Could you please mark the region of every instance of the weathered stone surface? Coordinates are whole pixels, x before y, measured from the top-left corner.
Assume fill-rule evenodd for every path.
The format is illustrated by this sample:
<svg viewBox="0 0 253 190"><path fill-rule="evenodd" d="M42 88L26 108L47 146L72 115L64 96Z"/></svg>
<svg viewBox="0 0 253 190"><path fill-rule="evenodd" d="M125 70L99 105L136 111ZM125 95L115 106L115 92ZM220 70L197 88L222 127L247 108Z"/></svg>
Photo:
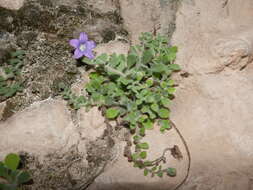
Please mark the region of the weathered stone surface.
<svg viewBox="0 0 253 190"><path fill-rule="evenodd" d="M181 1L176 0L148 0L150 1L142 0L137 1L133 0L120 0L121 14L123 21L125 27L129 33L131 42L135 44L139 42L138 38L142 32L151 32L155 34L161 33L167 36L171 37L175 29L176 14Z"/></svg>
<svg viewBox="0 0 253 190"><path fill-rule="evenodd" d="M90 6L95 10L98 12L103 14L108 13L114 14L115 13L118 11L118 1L116 0L88 0L87 3Z"/></svg>
<svg viewBox="0 0 253 190"><path fill-rule="evenodd" d="M148 142L150 146L148 155L148 159L153 160L158 158L163 154L164 149L168 148L172 148L175 144L179 146L180 151L185 155L183 159L179 161L175 159L171 156L169 150L166 154L167 163L163 165L164 168L169 167L173 167L177 168L178 172L178 177L172 178L165 176L163 178L157 177L145 177L142 170L133 167L133 163L129 163L125 157L123 156L125 143L121 143L119 148L118 157L116 157L112 165L109 164L102 175L98 177L88 190L107 190L111 189L128 190L128 189L135 190L143 189L147 190L151 190L155 189L160 190L171 189L180 183L186 174L186 169L188 165L188 159L185 152L185 148L177 133L173 130L169 131L165 134L161 134L158 126L153 130L147 131L146 137L143 140L143 142Z"/></svg>
<svg viewBox="0 0 253 190"><path fill-rule="evenodd" d="M252 153L253 142L251 137L253 133L252 127L253 117L252 90L253 79L252 74L253 70L252 61L252 15L253 5L251 1L209 1L195 1L183 1L181 6L177 13L176 31L173 36L173 43L179 47L177 63L181 65L184 72L190 73L187 78L175 76L179 85L175 101L172 107L172 118L188 143L192 158L192 167L189 180L181 189L202 190L230 190L253 189L253 174ZM112 167L108 167L105 173L97 179L90 189L167 189L181 181L182 175L167 182L157 179L147 179L143 177L141 172L133 168L121 156ZM180 144L180 140L175 138L177 134L171 133L172 137L165 136L158 137L153 133L151 143L156 142L157 147L161 148L171 143ZM138 17L132 22L126 23L137 27L129 27L130 34L138 34L141 28L145 31L151 31L151 21L142 27L143 18ZM184 162L177 172L182 174L187 170ZM131 2L126 0L124 9L133 8ZM246 11L238 10L238 6L244 7ZM150 13L146 11L146 19ZM156 149L153 154L160 152ZM133 41L138 37L132 37ZM161 143L165 140L165 144Z"/></svg>
<svg viewBox="0 0 253 190"><path fill-rule="evenodd" d="M251 189L253 176L252 151L253 142L251 136L253 135L252 124L253 119L252 105L253 93L252 84L253 80L252 73L252 38L250 34L252 29L252 1L243 1L199 1L197 0L192 3L183 2L181 7L177 15L177 21L176 30L173 37L173 43L179 47L178 57L176 62L182 66L183 70L190 74L188 78L183 78L179 79L179 89L177 92L175 102L172 108L172 117L185 138L189 145L192 156L192 168L190 177L187 183L182 189L204 190L219 189L230 190ZM247 7L246 12L241 9L235 9L235 6Z"/></svg>
<svg viewBox="0 0 253 190"><path fill-rule="evenodd" d="M28 190L45 189L60 189L64 190L75 189L81 189L85 186L90 184L96 176L103 168L106 163L111 159L113 152L112 150L114 145L107 140L107 137L98 139L102 133L93 126L97 120L97 116L83 118L86 120L81 120L81 125L79 126L73 123L71 114L66 105L66 102L62 100L54 100L51 99L35 103L23 111L16 114L12 117L5 121L0 122L0 161L9 153L17 153L21 155L27 169L28 167L33 179L34 184L24 188ZM97 113L96 109L95 112L88 112L87 115L93 113ZM86 125L91 123L91 127Z"/></svg>
<svg viewBox="0 0 253 190"><path fill-rule="evenodd" d="M86 109L87 108L82 108L79 110L78 111L78 124L79 130L81 134L81 137L91 141L95 141L95 140L103 135L104 131L106 128L106 126L104 122L104 117L100 114L102 113L98 110L99 109L95 107L93 108L87 112Z"/></svg>
<svg viewBox="0 0 253 190"><path fill-rule="evenodd" d="M133 0L120 0L121 14L124 24L125 27L129 33L131 41L134 43L138 42L139 35L143 32L153 32L155 27L159 26L160 12L160 10L161 12L159 0L149 0L151 1L141 0L137 1Z"/></svg>
<svg viewBox="0 0 253 190"><path fill-rule="evenodd" d="M114 53L119 54L127 54L129 50L129 45L128 43L124 43L119 41L114 40L116 41L111 41L105 44L99 44L95 49L95 53L96 51L97 55L99 55L103 53L105 53L109 54L109 55Z"/></svg>
<svg viewBox="0 0 253 190"><path fill-rule="evenodd" d="M22 151L30 153L35 155L42 156L52 153L63 148L68 148L72 145L77 143L78 137L79 136L72 122L70 113L67 109L65 101L55 100L47 100L39 103L34 103L32 106L21 112L17 114L8 120L4 122L0 122L0 157L0 161L7 153L14 152L18 152Z"/></svg>
<svg viewBox="0 0 253 190"><path fill-rule="evenodd" d="M7 9L16 10L20 9L23 5L24 4L24 0L10 0L12 1L8 0L0 0L0 7L7 8Z"/></svg>

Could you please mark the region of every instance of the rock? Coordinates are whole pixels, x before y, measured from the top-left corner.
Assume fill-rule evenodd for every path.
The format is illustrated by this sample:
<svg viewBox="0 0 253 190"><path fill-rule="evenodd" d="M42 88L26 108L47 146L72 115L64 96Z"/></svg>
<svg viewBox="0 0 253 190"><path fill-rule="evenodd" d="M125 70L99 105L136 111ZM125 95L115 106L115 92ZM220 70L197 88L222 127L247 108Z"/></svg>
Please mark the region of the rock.
<svg viewBox="0 0 253 190"><path fill-rule="evenodd" d="M105 53L109 54L109 55L114 53L119 54L127 54L129 50L129 45L128 43L124 43L119 41L111 41L105 44L99 44L95 49L95 53L96 51L97 55L99 55L103 53Z"/></svg>
<svg viewBox="0 0 253 190"><path fill-rule="evenodd" d="M17 113L6 121L0 123L0 161L9 153L18 153L22 158L22 162L29 171L34 182L31 186L26 186L27 189L48 189L48 188L68 190L69 189L82 189L82 187L90 184L99 173L103 170L104 166L112 157L114 144L108 141L109 137L105 137L102 139L98 139L103 133L104 128L95 129L96 125L98 111L94 108L92 113L97 115L92 116L91 111L85 115L89 117L82 117L80 126L76 126L72 120L72 116L66 105L66 101L49 99L44 101L35 103L21 112ZM103 125L103 120L100 121Z"/></svg>
<svg viewBox="0 0 253 190"><path fill-rule="evenodd" d="M6 102L2 102L1 104L0 102L0 122L2 120L5 108L6 108Z"/></svg>
<svg viewBox="0 0 253 190"><path fill-rule="evenodd" d="M78 127L81 134L81 137L86 139L90 141L95 141L95 140L103 135L104 131L106 128L106 126L104 122L104 117L100 114L102 113L98 110L99 109L95 107L93 108L87 112L86 109L87 108L82 108L79 110L78 111Z"/></svg>
<svg viewBox="0 0 253 190"><path fill-rule="evenodd" d="M48 100L39 103L35 103L30 107L21 112L16 114L11 118L4 122L0 122L0 153L1 157L0 160L7 154L11 152L15 152L17 153L22 151L25 152L42 157L64 148L68 148L74 144L76 144L79 136L72 122L70 113L67 109L65 101L55 100Z"/></svg>
<svg viewBox="0 0 253 190"><path fill-rule="evenodd" d="M176 14L181 1L175 0L151 0L147 1L143 0L136 1L132 0L120 0L121 14L123 19L123 23L125 27L129 33L131 41L134 44L138 43L140 34L143 32L150 32L155 34L160 33L169 37L171 37L175 29Z"/></svg>
<svg viewBox="0 0 253 190"><path fill-rule="evenodd" d="M252 73L252 39L250 34L252 29L252 11L253 9L251 1L244 1L240 7L247 7L246 12L241 9L235 9L235 5L239 6L240 1L215 1L210 2L205 1L194 1L195 3L189 3L183 2L181 7L177 14L176 30L173 36L173 43L179 47L179 51L176 62L186 71L191 74L189 76L181 79L174 103L171 108L172 112L172 118L175 122L188 143L192 157L192 167L189 179L182 189L204 190L219 189L231 190L248 189L252 188L253 167L252 160L253 151L249 147L253 147L253 140L249 137L253 135L252 125L253 103L252 105L253 93L252 84L253 80Z"/></svg>
<svg viewBox="0 0 253 190"><path fill-rule="evenodd" d="M24 4L24 0L11 0L13 1L5 0L0 0L0 7L6 8L7 9L16 10L20 9L23 5Z"/></svg>
<svg viewBox="0 0 253 190"><path fill-rule="evenodd" d="M143 140L143 142L148 142L150 146L148 153L148 157L150 160L154 160L162 155L164 149L168 148L172 148L175 144L178 145L180 150L185 156L182 161L177 160L172 157L169 152L166 153L166 157L167 163L162 165L164 168L169 167L175 167L178 173L177 177L173 178L166 176L162 178L158 177L151 178L150 175L145 177L143 174L143 170L133 167L133 163L129 163L125 157L123 156L125 143L121 142L118 154L113 163L108 165L104 173L95 180L88 190L107 190L112 189L129 190L127 189L135 190L144 189L151 190L155 189L160 190L171 189L180 183L186 174L185 172L188 165L188 159L185 153L185 148L177 133L173 130L169 131L162 135L157 126L156 128L147 132L146 136Z"/></svg>
<svg viewBox="0 0 253 190"><path fill-rule="evenodd" d="M235 35L228 37L226 37L216 40L211 50L212 50L213 54L215 58L219 59L220 63L220 67L219 65L218 67L214 69L217 71L222 71L227 67L234 69L240 70L244 68L250 63L252 62L253 54L253 39L251 35L252 31L253 30L248 30L250 31L241 31Z"/></svg>
<svg viewBox="0 0 253 190"><path fill-rule="evenodd" d="M104 14L109 13L113 14L118 11L118 6L119 6L117 2L118 1L110 0L88 0L87 3L88 5L92 7L92 9L96 10L96 11L101 13Z"/></svg>
<svg viewBox="0 0 253 190"><path fill-rule="evenodd" d="M153 32L155 27L159 24L160 14L161 9L160 6L159 0L149 0L151 1L141 0L137 1L131 0L120 0L121 14L121 15L123 19L124 25L128 32L129 32L130 38L133 43L137 43L139 37L142 32Z"/></svg>

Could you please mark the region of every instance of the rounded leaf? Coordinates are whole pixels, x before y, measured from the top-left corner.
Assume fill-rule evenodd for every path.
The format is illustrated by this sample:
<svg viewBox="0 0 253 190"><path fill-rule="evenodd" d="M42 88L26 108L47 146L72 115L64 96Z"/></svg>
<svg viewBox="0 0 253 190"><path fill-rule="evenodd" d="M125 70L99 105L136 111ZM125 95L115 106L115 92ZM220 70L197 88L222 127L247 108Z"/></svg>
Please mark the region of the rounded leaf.
<svg viewBox="0 0 253 190"><path fill-rule="evenodd" d="M175 177L176 175L176 169L174 168L168 168L166 172L167 172L167 175L171 177Z"/></svg>
<svg viewBox="0 0 253 190"><path fill-rule="evenodd" d="M105 114L108 119L112 119L116 118L119 114L119 110L114 108L110 108L106 110L106 114Z"/></svg>
<svg viewBox="0 0 253 190"><path fill-rule="evenodd" d="M20 175L19 173L17 177L17 182L18 184L22 184L28 182L31 178L30 174L28 172L24 171L22 171L21 173L20 171Z"/></svg>
<svg viewBox="0 0 253 190"><path fill-rule="evenodd" d="M4 163L8 169L10 169L14 171L16 170L18 166L20 161L20 157L16 154L10 153L12 154L8 154L5 158Z"/></svg>
<svg viewBox="0 0 253 190"><path fill-rule="evenodd" d="M144 149L149 149L149 147L148 143L141 143L137 145L139 148Z"/></svg>
<svg viewBox="0 0 253 190"><path fill-rule="evenodd" d="M149 172L148 169L145 168L144 171L144 176L147 176Z"/></svg>
<svg viewBox="0 0 253 190"><path fill-rule="evenodd" d="M143 159L146 159L147 157L147 153L148 152L144 151L140 153L140 157Z"/></svg>
<svg viewBox="0 0 253 190"><path fill-rule="evenodd" d="M160 109L158 113L161 118L168 118L169 116L169 110L164 108Z"/></svg>

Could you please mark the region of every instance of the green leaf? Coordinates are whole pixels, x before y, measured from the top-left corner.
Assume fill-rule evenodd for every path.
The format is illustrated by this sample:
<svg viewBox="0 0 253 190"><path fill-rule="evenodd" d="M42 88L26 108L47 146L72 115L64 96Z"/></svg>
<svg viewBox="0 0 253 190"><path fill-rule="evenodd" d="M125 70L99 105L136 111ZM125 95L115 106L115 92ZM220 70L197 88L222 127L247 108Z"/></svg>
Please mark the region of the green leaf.
<svg viewBox="0 0 253 190"><path fill-rule="evenodd" d="M170 120L161 120L159 123L161 127L160 130L162 132L164 132L166 130L172 129L171 128L169 121Z"/></svg>
<svg viewBox="0 0 253 190"><path fill-rule="evenodd" d="M139 132L141 136L145 136L145 128L144 127L140 128L140 131Z"/></svg>
<svg viewBox="0 0 253 190"><path fill-rule="evenodd" d="M18 184L22 184L28 182L31 178L31 177L29 173L25 171L21 171L17 176L17 182Z"/></svg>
<svg viewBox="0 0 253 190"><path fill-rule="evenodd" d="M143 72L137 72L136 75L136 80L138 81L142 80L142 79L145 75L145 73Z"/></svg>
<svg viewBox="0 0 253 190"><path fill-rule="evenodd" d="M146 80L146 85L147 83L148 87L150 87L154 84L154 80L151 78L150 78Z"/></svg>
<svg viewBox="0 0 253 190"><path fill-rule="evenodd" d="M11 52L11 57L17 57L18 56L26 54L25 53L25 51L23 50L18 50L16 51L12 53Z"/></svg>
<svg viewBox="0 0 253 190"><path fill-rule="evenodd" d="M177 53L178 51L178 50L177 46L173 46L171 47L170 48L170 52Z"/></svg>
<svg viewBox="0 0 253 190"><path fill-rule="evenodd" d="M110 108L106 110L106 114L105 114L108 119L112 119L116 118L119 114L119 110L114 108Z"/></svg>
<svg viewBox="0 0 253 190"><path fill-rule="evenodd" d="M4 163L6 166L8 168L14 171L16 170L18 166L20 161L20 157L16 154L10 153L12 154L8 154L5 158Z"/></svg>
<svg viewBox="0 0 253 190"><path fill-rule="evenodd" d="M132 155L132 159L135 160L137 160L139 158L139 154L137 153L133 153Z"/></svg>
<svg viewBox="0 0 253 190"><path fill-rule="evenodd" d="M171 101L167 98L163 98L162 97L161 102L164 107L168 107L170 105Z"/></svg>
<svg viewBox="0 0 253 190"><path fill-rule="evenodd" d="M144 176L147 176L149 172L148 169L145 168L144 171Z"/></svg>
<svg viewBox="0 0 253 190"><path fill-rule="evenodd" d="M175 168L168 168L166 172L167 172L167 175L171 177L175 177L177 173Z"/></svg>
<svg viewBox="0 0 253 190"><path fill-rule="evenodd" d="M133 80L125 79L127 78L120 77L119 80L122 84L127 85L131 83L132 81L133 83Z"/></svg>
<svg viewBox="0 0 253 190"><path fill-rule="evenodd" d="M100 64L105 64L108 60L108 55L104 53L96 57L94 61L96 63L94 64L102 65Z"/></svg>
<svg viewBox="0 0 253 190"><path fill-rule="evenodd" d="M152 60L153 56L153 52L150 50L145 50L143 53L143 55L142 60L144 64L146 64Z"/></svg>
<svg viewBox="0 0 253 190"><path fill-rule="evenodd" d="M144 114L145 115L141 115L138 120L139 122L143 123L148 117L148 116Z"/></svg>
<svg viewBox="0 0 253 190"><path fill-rule="evenodd" d="M8 178L8 170L5 166L3 162L0 162L0 177Z"/></svg>
<svg viewBox="0 0 253 190"><path fill-rule="evenodd" d="M137 124L136 123L138 120L140 116L140 112L136 111L134 112L132 112L125 116L124 119L124 120L129 122L133 124Z"/></svg>
<svg viewBox="0 0 253 190"><path fill-rule="evenodd" d="M144 151L140 153L140 157L143 159L146 159L147 157L147 153L148 152Z"/></svg>
<svg viewBox="0 0 253 190"><path fill-rule="evenodd" d="M162 64L155 64L151 67L151 71L155 73L160 73L164 72L168 69L166 65Z"/></svg>
<svg viewBox="0 0 253 190"><path fill-rule="evenodd" d="M15 59L17 58L8 60L9 63L13 65L17 65L16 64L21 62L21 60L19 59Z"/></svg>
<svg viewBox="0 0 253 190"><path fill-rule="evenodd" d="M156 112L160 111L159 110L159 105L157 104L152 104L151 107L152 110Z"/></svg>
<svg viewBox="0 0 253 190"><path fill-rule="evenodd" d="M164 108L163 108L159 110L158 115L162 118L168 118L169 116L169 110Z"/></svg>
<svg viewBox="0 0 253 190"><path fill-rule="evenodd" d="M166 88L167 87L167 83L164 81L163 80L160 84L160 85L162 88Z"/></svg>
<svg viewBox="0 0 253 190"><path fill-rule="evenodd" d="M157 166L155 166L150 170L155 171L157 170Z"/></svg>
<svg viewBox="0 0 253 190"><path fill-rule="evenodd" d="M138 57L137 56L133 54L129 54L127 58L127 64L129 68L133 66L137 63L138 59Z"/></svg>
<svg viewBox="0 0 253 190"><path fill-rule="evenodd" d="M141 143L137 145L138 148L145 149L149 149L149 147L148 143L144 142L146 143Z"/></svg>
<svg viewBox="0 0 253 190"><path fill-rule="evenodd" d="M168 82L169 87L170 86L173 86L174 84L174 80L170 79Z"/></svg>
<svg viewBox="0 0 253 190"><path fill-rule="evenodd" d="M169 88L167 89L169 90L167 90L169 94L173 94L176 90L175 88L171 87Z"/></svg>
<svg viewBox="0 0 253 190"><path fill-rule="evenodd" d="M131 123L130 126L131 131L132 130L136 129L137 125L136 127L136 124Z"/></svg>
<svg viewBox="0 0 253 190"><path fill-rule="evenodd" d="M151 94L147 96L145 100L147 103L153 103L155 100L155 95L153 94Z"/></svg>
<svg viewBox="0 0 253 190"><path fill-rule="evenodd" d="M142 164L144 164L144 166L152 166L152 162L150 161L146 161Z"/></svg>
<svg viewBox="0 0 253 190"><path fill-rule="evenodd" d="M174 71L180 71L181 69L179 65L177 64L171 64L169 65L169 69L170 69Z"/></svg>
<svg viewBox="0 0 253 190"><path fill-rule="evenodd" d="M163 177L163 171L159 171L157 174L158 177Z"/></svg>
<svg viewBox="0 0 253 190"><path fill-rule="evenodd" d="M138 141L141 140L141 137L137 135L136 135L134 136L133 137L134 141Z"/></svg>
<svg viewBox="0 0 253 190"><path fill-rule="evenodd" d="M151 120L147 120L147 121L142 123L146 130L147 129L148 130L153 129L153 125L154 125L152 121Z"/></svg>

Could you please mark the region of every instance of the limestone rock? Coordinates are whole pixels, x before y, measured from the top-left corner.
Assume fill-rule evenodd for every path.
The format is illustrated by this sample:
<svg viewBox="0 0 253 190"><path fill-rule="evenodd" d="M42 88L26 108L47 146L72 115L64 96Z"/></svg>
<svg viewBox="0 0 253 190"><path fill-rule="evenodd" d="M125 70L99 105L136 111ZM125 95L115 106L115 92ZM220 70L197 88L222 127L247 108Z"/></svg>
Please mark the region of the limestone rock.
<svg viewBox="0 0 253 190"><path fill-rule="evenodd" d="M251 1L245 1L240 5L241 1L201 1L195 0L194 3L183 2L177 14L176 30L173 36L173 43L179 47L179 51L176 62L186 71L191 74L187 77L181 79L174 103L172 107L172 117L188 143L192 156L192 168L189 180L182 189L204 190L219 189L231 190L248 189L252 188L253 167L252 160L252 150L253 142L251 136L253 135L252 124L252 107L253 91L252 86L253 82L252 71L252 36L251 38L253 9ZM235 9L235 6L247 7L244 12L242 9ZM235 183L234 178L240 179L240 182Z"/></svg>
<svg viewBox="0 0 253 190"><path fill-rule="evenodd" d="M134 44L138 42L139 35L143 32L153 32L154 28L159 24L160 14L161 8L160 10L160 5L159 0L149 0L151 1L141 0L137 1L133 0L120 0L121 14L125 26L130 35L131 40Z"/></svg>
<svg viewBox="0 0 253 190"><path fill-rule="evenodd" d="M104 131L106 128L106 126L104 122L104 117L100 114L102 113L98 110L99 109L95 107L93 108L87 112L86 109L87 108L82 108L79 110L78 111L78 122L79 130L81 134L81 137L86 139L90 141L95 141L95 140L103 135Z"/></svg>
<svg viewBox="0 0 253 190"><path fill-rule="evenodd" d="M253 45L252 30L248 30L250 31L240 31L235 35L233 35L229 37L219 38L221 39L216 40L212 48L213 55L220 61L220 66L216 68L217 71L221 71L225 69L225 67L230 67L231 69L235 69L239 70L245 68L248 64L252 62L253 54Z"/></svg>
<svg viewBox="0 0 253 190"><path fill-rule="evenodd" d="M34 155L42 157L48 154L53 153L64 148L68 148L72 145L77 143L78 138L78 134L72 122L70 113L68 110L64 101L56 100L46 100L46 101L33 104L32 106L17 114L11 118L4 122L0 122L0 161L7 154L11 152L17 153L22 151L30 153Z"/></svg>
<svg viewBox="0 0 253 190"><path fill-rule="evenodd" d="M109 54L109 55L114 53L119 54L127 54L129 50L129 45L128 43L124 43L119 41L114 40L116 41L111 41L105 44L99 44L95 49L95 53L96 51L97 55L99 55L103 53L105 53Z"/></svg>
<svg viewBox="0 0 253 190"><path fill-rule="evenodd" d="M107 13L111 13L111 14L115 13L118 9L118 4L116 0L88 0L87 3L89 5L94 9L99 12L103 14Z"/></svg>
<svg viewBox="0 0 253 190"><path fill-rule="evenodd" d="M148 190L154 190L152 189L160 190L171 189L180 183L185 176L188 164L188 160L187 155L185 152L185 148L177 133L173 130L169 131L164 134L160 133L158 125L154 130L147 131L146 137L143 140L143 142L148 142L150 147L148 154L148 159L153 160L161 156L165 148L171 148L175 145L178 145L181 152L185 155L183 159L179 161L173 158L169 152L166 153L166 157L167 163L163 165L164 168L169 167L176 167L178 175L173 178L166 176L162 178L156 176L152 178L149 176L143 176L143 170L133 167L133 163L129 163L125 157L123 156L125 143L121 143L119 151L118 156L114 162L108 166L103 174L96 179L89 189L90 190L107 190L111 189L128 190L128 189L135 190L143 189Z"/></svg>
<svg viewBox="0 0 253 190"><path fill-rule="evenodd" d="M10 0L12 1L8 0L0 0L0 7L7 8L7 9L16 10L20 9L23 5L24 4L24 0Z"/></svg>

